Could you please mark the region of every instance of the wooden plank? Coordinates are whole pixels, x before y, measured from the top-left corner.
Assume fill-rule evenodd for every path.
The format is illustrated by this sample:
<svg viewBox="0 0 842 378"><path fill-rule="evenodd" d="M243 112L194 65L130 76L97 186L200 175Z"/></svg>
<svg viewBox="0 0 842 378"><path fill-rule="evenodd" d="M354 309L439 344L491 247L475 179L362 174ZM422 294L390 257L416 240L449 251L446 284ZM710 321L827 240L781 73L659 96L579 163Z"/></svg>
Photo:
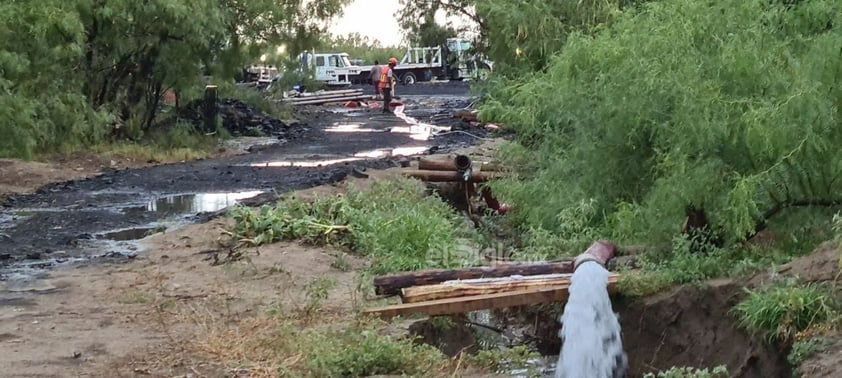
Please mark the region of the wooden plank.
<svg viewBox="0 0 842 378"><path fill-rule="evenodd" d="M555 275L529 276L513 278L514 277L449 282L433 285L417 286L402 289L402 303L413 303L450 298L472 296L524 290L569 287L572 274L559 274ZM608 284L616 284L618 277L615 273L608 276Z"/></svg>
<svg viewBox="0 0 842 378"><path fill-rule="evenodd" d="M398 295L403 288L422 285L438 284L446 281L485 278L496 278L516 275L529 276L549 274L573 273L573 260L525 264L512 264L454 269L433 269L378 276L374 278L375 294L380 295Z"/></svg>
<svg viewBox="0 0 842 378"><path fill-rule="evenodd" d="M423 302L402 304L370 309L362 312L367 315L377 316L386 319L413 314L425 314L430 316L458 314L487 309L494 309L557 302L565 302L569 296L568 286L558 287L522 290L500 293L443 299ZM616 284L608 284L609 293L616 293Z"/></svg>

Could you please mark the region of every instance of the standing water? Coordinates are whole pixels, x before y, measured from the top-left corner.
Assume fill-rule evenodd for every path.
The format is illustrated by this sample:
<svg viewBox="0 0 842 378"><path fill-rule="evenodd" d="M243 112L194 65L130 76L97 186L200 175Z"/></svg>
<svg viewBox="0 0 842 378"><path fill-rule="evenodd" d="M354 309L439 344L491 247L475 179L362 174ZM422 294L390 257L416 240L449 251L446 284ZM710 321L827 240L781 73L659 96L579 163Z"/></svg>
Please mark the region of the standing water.
<svg viewBox="0 0 842 378"><path fill-rule="evenodd" d="M617 316L613 311L607 289L609 272L597 262L585 261L573 273L569 290L569 298L561 317L562 329L560 333L562 348L556 368L555 378L612 378L623 377L627 368L627 357L623 350L619 324Z"/></svg>

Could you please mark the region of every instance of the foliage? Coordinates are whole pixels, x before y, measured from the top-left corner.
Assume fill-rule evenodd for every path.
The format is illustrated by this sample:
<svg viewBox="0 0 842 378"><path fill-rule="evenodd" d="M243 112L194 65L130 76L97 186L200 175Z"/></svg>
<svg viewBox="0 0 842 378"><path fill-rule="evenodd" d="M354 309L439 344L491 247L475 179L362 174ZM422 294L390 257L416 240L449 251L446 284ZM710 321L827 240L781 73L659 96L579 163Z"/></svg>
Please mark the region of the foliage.
<svg viewBox="0 0 842 378"><path fill-rule="evenodd" d="M519 80L525 71L540 70L547 66L553 54L561 50L570 35L578 32L591 33L598 31L620 14L622 9L641 2L641 0L620 0L577 2L565 0L542 1L538 0L528 0L519 2L499 1L476 1L476 11L485 21L486 53L504 72L514 74Z"/></svg>
<svg viewBox="0 0 842 378"><path fill-rule="evenodd" d="M435 1L426 3L422 2L414 2L408 3L402 2L404 12L398 14L398 18L402 28L407 34L409 43L414 46L439 46L448 38L452 38L457 36L458 32L454 26L450 23L443 25L438 24L435 19L436 14L439 10L443 10L441 3Z"/></svg>
<svg viewBox="0 0 842 378"><path fill-rule="evenodd" d="M660 372L656 375L652 373L648 373L644 375L644 378L725 378L730 376L726 366L721 365L710 370L706 368L704 369L700 369L688 367L674 367L668 370Z"/></svg>
<svg viewBox="0 0 842 378"><path fill-rule="evenodd" d="M385 64L390 57L394 57L399 60L404 54L406 50L396 46L384 46L377 40L373 40L357 33L353 33L347 36L335 36L327 40L322 42L322 48L330 50L334 52L344 52L349 54L350 59L358 59L363 60L363 65L373 65L375 60L378 60L381 64Z"/></svg>
<svg viewBox="0 0 842 378"><path fill-rule="evenodd" d="M821 337L817 337L804 340L796 341L793 345L787 357L788 362L794 367L798 367L811 357L816 354L828 349L830 347L837 343L827 338Z"/></svg>
<svg viewBox="0 0 842 378"><path fill-rule="evenodd" d="M770 341L776 340L786 342L792 342L798 333L813 328L836 322L839 315L837 302L833 296L827 289L814 284L799 284L796 280L777 284L760 290L754 290L746 289L747 297L735 306L732 311L739 316L741 325L751 331L760 333Z"/></svg>
<svg viewBox="0 0 842 378"><path fill-rule="evenodd" d="M791 5L757 0L712 2L666 0L644 4L616 15L613 21L598 29L571 32L563 42L564 48L552 57L545 69L508 81L497 77L487 89L479 116L484 120L502 122L518 134L520 161L531 161L520 174L493 186L501 200L519 205L513 221L523 229L542 229L557 235L573 219L559 216L585 203L592 208L577 220L594 233L624 243L664 244L674 241L689 213L705 216L699 231L729 247L767 227L768 220L792 207L837 205L842 197L842 187L835 185L842 172L842 150L832 147L842 143L838 114L842 91L832 84L842 79L842 13L838 1L807 0ZM526 55L536 71L544 55L562 47L537 47L535 56Z"/></svg>
<svg viewBox="0 0 842 378"><path fill-rule="evenodd" d="M312 0L306 7L293 0L223 1L196 1L162 0L139 2L123 0L79 0L65 1L47 0L37 2L9 1L0 4L0 36L4 42L0 49L0 113L6 121L0 124L0 130L6 138L0 143L0 156L28 158L41 151L53 151L62 146L70 148L98 143L110 135L123 138L122 130L135 129L146 133L159 123L157 118L164 93L171 89L177 94L194 90L208 74L223 82L230 81L267 46L285 43L293 53L314 44L323 29L319 22L338 13L346 0Z"/></svg>
<svg viewBox="0 0 842 378"><path fill-rule="evenodd" d="M309 202L293 198L283 198L274 206L264 206L256 211L245 207L235 208L232 212L235 224L231 234L234 241L248 245L260 245L282 240L298 240L307 243L347 246L358 253L372 258L372 271L376 274L399 271L415 270L431 267L452 267L460 262L454 257L457 252L457 233L458 216L440 198L425 195L423 185L417 180L402 178L398 180L374 182L369 190L363 191L352 188L347 195L328 198L317 198Z"/></svg>
<svg viewBox="0 0 842 378"><path fill-rule="evenodd" d="M309 333L304 336L312 341L311 345L317 345L321 352L314 353L308 361L309 369L315 376L332 377L360 377L384 374L402 374L427 376L446 365L444 355L433 347L414 343L409 339L398 339L380 334L374 329L351 329L329 333Z"/></svg>

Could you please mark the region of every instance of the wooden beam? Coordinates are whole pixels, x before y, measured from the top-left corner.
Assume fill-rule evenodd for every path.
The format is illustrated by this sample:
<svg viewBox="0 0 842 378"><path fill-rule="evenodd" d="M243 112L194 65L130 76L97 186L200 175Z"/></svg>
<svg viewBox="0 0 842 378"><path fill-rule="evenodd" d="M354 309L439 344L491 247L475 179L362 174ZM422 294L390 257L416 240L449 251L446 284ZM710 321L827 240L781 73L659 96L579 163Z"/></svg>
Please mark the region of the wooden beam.
<svg viewBox="0 0 842 378"><path fill-rule="evenodd" d="M401 295L403 303L413 303L451 298L490 294L532 289L542 289L558 287L569 287L572 274L548 275L471 280L447 282L441 284L410 287L402 289ZM615 273L609 276L609 284L616 284L618 277Z"/></svg>
<svg viewBox="0 0 842 378"><path fill-rule="evenodd" d="M481 310L512 307L557 302L565 302L569 296L568 286L558 287L521 290L507 292L436 300L423 302L402 304L370 309L362 313L387 319L397 316L401 316L413 314L425 314L430 316L458 314ZM616 292L616 284L608 284L609 295Z"/></svg>
<svg viewBox="0 0 842 378"><path fill-rule="evenodd" d="M527 276L568 273L573 273L573 260L566 261L525 264L513 264L455 269L434 269L400 273L374 277L375 294L380 295L400 295L401 289L414 286L436 284L448 281L484 278L497 278L518 275Z"/></svg>

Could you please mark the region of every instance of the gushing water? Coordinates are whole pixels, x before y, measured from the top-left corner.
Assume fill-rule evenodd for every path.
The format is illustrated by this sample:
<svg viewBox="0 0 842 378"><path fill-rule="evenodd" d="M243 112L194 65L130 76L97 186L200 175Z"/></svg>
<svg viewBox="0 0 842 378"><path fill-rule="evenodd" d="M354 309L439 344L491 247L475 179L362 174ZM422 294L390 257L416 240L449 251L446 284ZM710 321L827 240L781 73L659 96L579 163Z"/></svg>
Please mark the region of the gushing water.
<svg viewBox="0 0 842 378"><path fill-rule="evenodd" d="M596 262L586 261L576 269L571 279L568 302L560 319L562 326L560 334L562 341L562 348L556 368L555 378L614 378L623 377L627 368L627 357L623 350L619 324L617 316L613 311L607 289L609 272Z"/></svg>

